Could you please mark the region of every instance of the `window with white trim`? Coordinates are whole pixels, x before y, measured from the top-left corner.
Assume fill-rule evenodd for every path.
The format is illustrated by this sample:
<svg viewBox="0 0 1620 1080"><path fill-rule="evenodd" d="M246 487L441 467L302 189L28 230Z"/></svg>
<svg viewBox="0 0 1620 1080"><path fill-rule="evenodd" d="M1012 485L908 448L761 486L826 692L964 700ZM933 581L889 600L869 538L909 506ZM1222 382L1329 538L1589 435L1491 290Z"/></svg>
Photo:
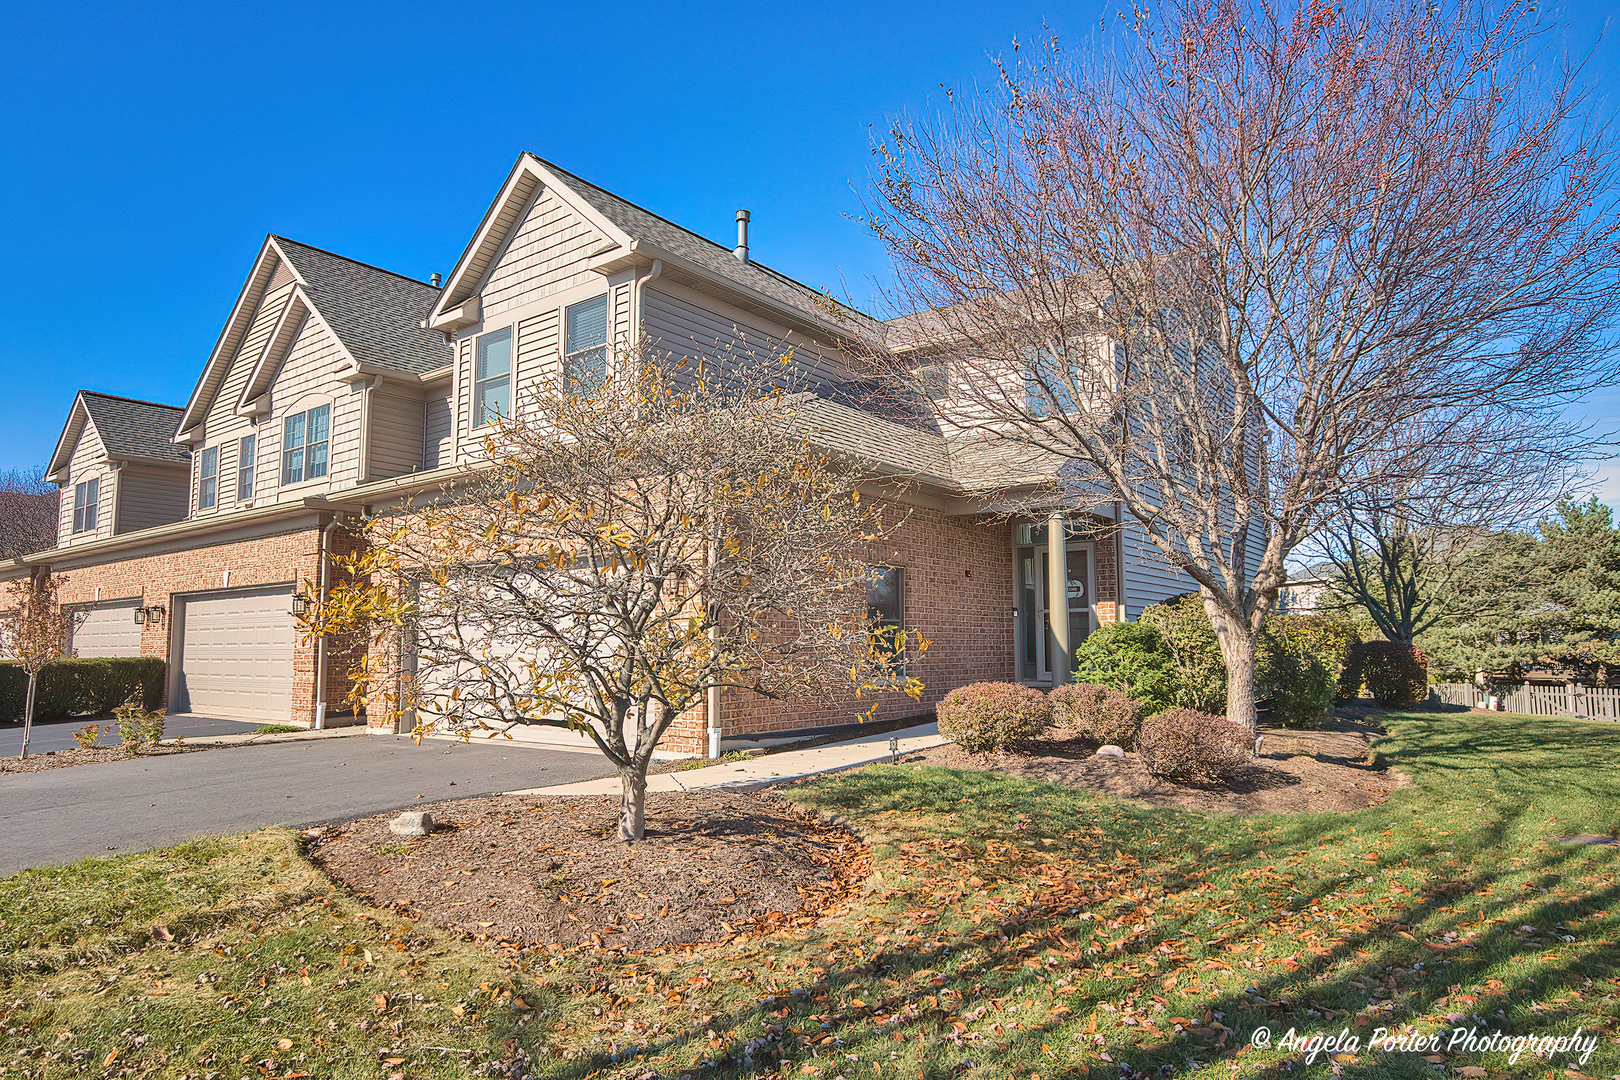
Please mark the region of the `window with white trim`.
<svg viewBox="0 0 1620 1080"><path fill-rule="evenodd" d="M256 435L250 435L240 438L237 465L237 501L244 501L252 498L254 483L254 469L256 462Z"/></svg>
<svg viewBox="0 0 1620 1080"><path fill-rule="evenodd" d="M203 449L201 454L198 505L201 510L216 506L217 496L219 461L219 448L216 446Z"/></svg>
<svg viewBox="0 0 1620 1080"><path fill-rule="evenodd" d="M95 478L76 484L74 491L74 513L72 530L74 534L95 530L98 523L99 478Z"/></svg>
<svg viewBox="0 0 1620 1080"><path fill-rule="evenodd" d="M568 393L593 394L601 388L607 376L607 298L606 294L565 308L565 341L563 371L564 391Z"/></svg>
<svg viewBox="0 0 1620 1080"><path fill-rule="evenodd" d="M512 327L507 327L479 336L475 351L474 394L474 427L499 423L511 417L512 383Z"/></svg>
<svg viewBox="0 0 1620 1080"><path fill-rule="evenodd" d="M330 405L324 404L285 418L283 428L282 463L282 485L289 485L327 476L330 420Z"/></svg>

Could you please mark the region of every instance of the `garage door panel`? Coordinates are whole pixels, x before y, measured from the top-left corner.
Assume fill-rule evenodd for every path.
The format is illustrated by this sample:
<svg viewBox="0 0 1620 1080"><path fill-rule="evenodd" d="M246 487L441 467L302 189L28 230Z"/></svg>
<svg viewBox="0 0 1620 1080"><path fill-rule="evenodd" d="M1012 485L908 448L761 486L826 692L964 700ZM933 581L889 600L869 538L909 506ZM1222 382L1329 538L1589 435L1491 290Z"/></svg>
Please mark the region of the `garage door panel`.
<svg viewBox="0 0 1620 1080"><path fill-rule="evenodd" d="M105 604L79 611L81 620L71 634L71 653L82 658L113 657L136 657L141 655L142 626L134 621L134 614L139 602L133 599L126 603Z"/></svg>
<svg viewBox="0 0 1620 1080"><path fill-rule="evenodd" d="M204 595L185 598L180 636L180 688L188 711L201 714L281 721L290 717L295 634L290 588Z"/></svg>

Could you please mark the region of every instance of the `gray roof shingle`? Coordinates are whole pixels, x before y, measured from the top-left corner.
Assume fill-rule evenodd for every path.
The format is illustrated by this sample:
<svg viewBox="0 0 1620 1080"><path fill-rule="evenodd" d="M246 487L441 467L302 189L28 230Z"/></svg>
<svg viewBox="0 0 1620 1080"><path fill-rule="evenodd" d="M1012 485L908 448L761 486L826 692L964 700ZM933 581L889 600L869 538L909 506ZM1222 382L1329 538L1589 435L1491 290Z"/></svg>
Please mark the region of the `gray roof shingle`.
<svg viewBox="0 0 1620 1080"><path fill-rule="evenodd" d="M132 458L185 463L190 457L189 448L173 443L184 408L81 390L81 398L109 456L115 458Z"/></svg>
<svg viewBox="0 0 1620 1080"><path fill-rule="evenodd" d="M566 180L568 187L589 203L591 207L631 237L642 240L694 264L708 272L766 296L824 325L839 324L847 335L875 335L876 321L781 273L753 261L741 262L730 249L622 198L534 154L544 166Z"/></svg>
<svg viewBox="0 0 1620 1080"><path fill-rule="evenodd" d="M419 325L437 301L441 291L430 285L279 236L273 240L302 280L314 306L358 362L386 369L420 375L451 363L452 354L442 335Z"/></svg>

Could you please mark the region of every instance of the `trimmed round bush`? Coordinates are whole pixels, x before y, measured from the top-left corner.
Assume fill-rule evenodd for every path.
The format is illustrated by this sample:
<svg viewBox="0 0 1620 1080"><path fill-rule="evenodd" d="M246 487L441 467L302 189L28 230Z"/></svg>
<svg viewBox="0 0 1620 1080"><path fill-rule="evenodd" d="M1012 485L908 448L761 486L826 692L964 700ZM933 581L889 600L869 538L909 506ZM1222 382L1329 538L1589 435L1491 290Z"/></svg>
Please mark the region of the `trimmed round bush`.
<svg viewBox="0 0 1620 1080"><path fill-rule="evenodd" d="M1230 723L1223 718L1186 708L1174 708L1155 714L1144 721L1137 739L1137 751L1149 773L1163 779L1210 781L1225 779L1249 761L1254 738L1247 728Z"/></svg>
<svg viewBox="0 0 1620 1080"><path fill-rule="evenodd" d="M1129 750L1133 746L1142 722L1143 710L1141 704L1116 689L1092 683L1073 683L1056 687L1048 694L1053 725L1103 744L1113 744Z"/></svg>
<svg viewBox="0 0 1620 1080"><path fill-rule="evenodd" d="M1427 661L1423 652L1414 646L1388 641L1366 641L1358 647L1361 660L1363 682L1379 705L1415 705L1425 700L1428 694Z"/></svg>
<svg viewBox="0 0 1620 1080"><path fill-rule="evenodd" d="M984 682L960 687L947 694L936 708L939 729L967 753L1019 752L1024 750L1050 726L1051 708L1046 695L1034 688L1012 683Z"/></svg>

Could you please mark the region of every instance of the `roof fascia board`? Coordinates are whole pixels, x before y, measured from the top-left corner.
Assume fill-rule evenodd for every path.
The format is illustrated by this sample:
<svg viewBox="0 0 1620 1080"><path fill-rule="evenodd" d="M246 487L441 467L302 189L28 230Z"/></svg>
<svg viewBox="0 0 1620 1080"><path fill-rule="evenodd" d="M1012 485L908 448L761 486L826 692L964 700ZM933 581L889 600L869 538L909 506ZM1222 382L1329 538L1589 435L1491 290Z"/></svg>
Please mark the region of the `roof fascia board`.
<svg viewBox="0 0 1620 1080"><path fill-rule="evenodd" d="M287 261L268 235L245 284L187 404L174 438L175 442L181 444L195 443L196 439L189 436L190 431L199 424L217 389L215 378L221 365L229 362L227 345L237 341L256 311L258 303L274 271L274 264ZM289 271L297 278L297 269L288 263Z"/></svg>
<svg viewBox="0 0 1620 1080"><path fill-rule="evenodd" d="M830 321L812 320L803 313L764 294L721 278L706 269L648 243L642 243L637 252L651 259L661 259L667 270L674 268L701 281L721 299L745 311L750 311L749 305L764 310L753 313L775 320L796 331L809 334L813 340L826 335L857 343L862 339L854 330L840 327ZM835 340L822 342L829 345L837 344Z"/></svg>
<svg viewBox="0 0 1620 1080"><path fill-rule="evenodd" d="M534 156L525 150L519 157L496 199L492 202L474 235L447 280L442 295L425 322L433 329L453 329L440 321L465 306L465 302L479 292L489 271L498 261L499 253L511 239L507 231L496 235L497 224L502 212L520 200L523 205L518 207L507 229L515 228L524 219L522 212L549 187L568 208L622 248L630 248L631 238L591 207ZM474 276L473 265L478 254L490 250L489 258ZM478 321L476 315L461 326Z"/></svg>
<svg viewBox="0 0 1620 1080"><path fill-rule="evenodd" d="M91 422L83 396L83 390L76 395L65 425L50 459L46 474L48 479L65 470L70 466L72 453L82 435L83 427Z"/></svg>
<svg viewBox="0 0 1620 1080"><path fill-rule="evenodd" d="M258 415L268 410L261 402L273 378L302 329L311 307L301 284L296 285L257 359L234 409L238 415Z"/></svg>

